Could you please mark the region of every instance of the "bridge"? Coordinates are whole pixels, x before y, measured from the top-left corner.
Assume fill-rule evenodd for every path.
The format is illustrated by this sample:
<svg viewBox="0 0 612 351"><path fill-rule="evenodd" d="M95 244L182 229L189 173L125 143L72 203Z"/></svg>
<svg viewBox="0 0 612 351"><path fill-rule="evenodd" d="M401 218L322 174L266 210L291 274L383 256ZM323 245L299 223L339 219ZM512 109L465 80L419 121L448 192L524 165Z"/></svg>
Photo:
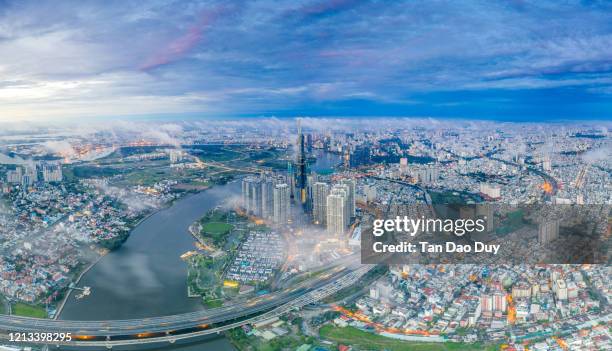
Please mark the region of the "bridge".
<svg viewBox="0 0 612 351"><path fill-rule="evenodd" d="M177 341L218 333L244 325L255 323L293 311L318 301L354 284L373 267L369 265L360 265L349 267L337 267L331 272L320 277L297 285L293 287L248 301L217 308L169 316L127 320L91 321L69 321L0 315L0 338L9 338L9 333L71 333L72 340L52 342L56 346L109 348L132 345L163 343L173 343ZM49 344L47 342L35 342L31 343Z"/></svg>

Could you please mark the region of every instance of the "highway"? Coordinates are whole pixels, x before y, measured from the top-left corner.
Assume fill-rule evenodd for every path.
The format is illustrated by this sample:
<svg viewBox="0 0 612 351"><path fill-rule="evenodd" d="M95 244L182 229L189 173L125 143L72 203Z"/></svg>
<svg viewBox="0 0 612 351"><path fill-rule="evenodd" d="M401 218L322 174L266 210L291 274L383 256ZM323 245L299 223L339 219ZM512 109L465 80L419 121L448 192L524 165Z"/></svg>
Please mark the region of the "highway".
<svg viewBox="0 0 612 351"><path fill-rule="evenodd" d="M73 340L69 342L58 342L57 345L80 346L114 346L145 343L170 342L219 332L282 314L317 301L357 282L359 278L370 270L372 266L353 265L334 267L330 272L299 284L295 286L250 300L222 307L176 315L126 320L92 321L77 321L42 319L4 315L0 316L0 338L8 338L10 332L28 333L32 332L47 333L71 333Z"/></svg>

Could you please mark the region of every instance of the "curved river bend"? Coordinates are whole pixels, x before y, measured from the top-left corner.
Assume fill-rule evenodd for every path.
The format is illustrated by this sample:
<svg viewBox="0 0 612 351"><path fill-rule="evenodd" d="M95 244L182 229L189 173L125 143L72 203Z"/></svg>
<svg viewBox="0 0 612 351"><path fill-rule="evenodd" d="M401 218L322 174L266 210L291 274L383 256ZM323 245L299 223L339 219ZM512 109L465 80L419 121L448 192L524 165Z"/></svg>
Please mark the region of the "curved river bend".
<svg viewBox="0 0 612 351"><path fill-rule="evenodd" d="M188 228L192 223L200 218L210 209L222 204L231 197L239 195L241 190L239 180L179 199L169 207L152 214L133 229L127 241L118 249L104 257L84 275L78 286L88 286L92 288L91 295L80 300L75 299L76 294L71 294L59 318L67 320L101 320L141 318L189 312L204 308L198 298L187 298L186 283L186 264L180 259L180 255L194 248L194 239L188 232ZM236 350L224 336L211 336L206 339L194 341L188 344L157 345L140 348L113 348L117 350L201 351L206 350L223 351ZM339 156L315 150L316 162L308 167L315 172L329 172L341 161Z"/></svg>
<svg viewBox="0 0 612 351"><path fill-rule="evenodd" d="M100 320L141 318L189 312L204 308L198 298L187 298L186 287L186 264L180 259L180 255L187 251L194 249L194 241L187 228L207 211L222 203L232 195L238 195L240 190L239 180L231 183L213 188L178 200L174 204L151 215L134 228L126 242L119 248L101 259L80 281L79 287L88 286L92 288L91 295L78 301L72 293L59 318L69 320ZM158 345L144 349L187 351L204 350L235 350L225 337L214 337L186 345L169 345L165 348Z"/></svg>

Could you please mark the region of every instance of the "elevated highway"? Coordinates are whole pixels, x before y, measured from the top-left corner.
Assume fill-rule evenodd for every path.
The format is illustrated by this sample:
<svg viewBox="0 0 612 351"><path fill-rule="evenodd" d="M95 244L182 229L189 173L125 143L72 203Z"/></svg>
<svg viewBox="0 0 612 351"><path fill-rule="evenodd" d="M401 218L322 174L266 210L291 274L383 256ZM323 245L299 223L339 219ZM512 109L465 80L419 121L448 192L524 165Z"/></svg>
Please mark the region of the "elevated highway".
<svg viewBox="0 0 612 351"><path fill-rule="evenodd" d="M59 341L52 344L59 346L110 348L117 346L171 342L218 333L240 326L257 322L295 310L324 298L356 283L373 266L359 265L337 267L321 276L281 291L259 297L255 299L223 307L175 315L140 319L97 321L78 321L43 319L2 315L0 319L0 338L8 338L11 333L71 333L72 341Z"/></svg>

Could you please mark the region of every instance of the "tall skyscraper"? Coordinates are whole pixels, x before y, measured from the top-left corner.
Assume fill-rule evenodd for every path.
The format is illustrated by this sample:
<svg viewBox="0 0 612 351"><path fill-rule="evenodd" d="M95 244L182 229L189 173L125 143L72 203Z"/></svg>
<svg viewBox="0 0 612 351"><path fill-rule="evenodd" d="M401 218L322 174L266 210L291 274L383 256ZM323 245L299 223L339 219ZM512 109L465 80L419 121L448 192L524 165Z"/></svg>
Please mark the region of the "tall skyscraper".
<svg viewBox="0 0 612 351"><path fill-rule="evenodd" d="M290 197L293 199L299 198L296 196L295 181L295 176L293 164L290 160L287 163L287 183L290 189Z"/></svg>
<svg viewBox="0 0 612 351"><path fill-rule="evenodd" d="M286 224L290 218L290 197L289 186L285 183L278 184L274 187L273 196L274 200L273 202L274 210L274 214L273 218L275 224Z"/></svg>
<svg viewBox="0 0 612 351"><path fill-rule="evenodd" d="M344 197L345 205L344 203L345 218L346 222L345 227L346 225L347 227L350 222L351 217L349 201L350 195L350 189L349 185L341 183L337 184L335 184L331 190L330 193L340 193Z"/></svg>
<svg viewBox="0 0 612 351"><path fill-rule="evenodd" d="M545 245L553 241L558 238L559 234L559 224L560 224L559 220L545 220L538 224L538 244Z"/></svg>
<svg viewBox="0 0 612 351"><path fill-rule="evenodd" d="M21 183L23 174L23 169L21 166L17 166L14 170L8 170L6 173L6 177L7 183L12 183L17 184Z"/></svg>
<svg viewBox="0 0 612 351"><path fill-rule="evenodd" d="M313 220L315 224L326 225L327 209L327 197L329 193L329 184L322 182L316 182L313 186L313 196L312 200L313 204Z"/></svg>
<svg viewBox="0 0 612 351"><path fill-rule="evenodd" d="M255 216L257 216L261 217L262 213L262 196L261 179L256 179L256 181L252 184L251 195L251 201L252 201L251 205L252 211Z"/></svg>
<svg viewBox="0 0 612 351"><path fill-rule="evenodd" d="M273 196L274 186L274 182L272 178L267 177L262 180L261 184L262 190L262 217L265 219L272 219L274 214L274 200Z"/></svg>
<svg viewBox="0 0 612 351"><path fill-rule="evenodd" d="M348 223L347 194L346 186L340 186L336 185L332 189L330 193L327 197L326 208L327 206L327 233L334 236L342 236L345 232Z"/></svg>
<svg viewBox="0 0 612 351"><path fill-rule="evenodd" d="M247 213L257 216L262 216L262 182L260 178L254 177L245 177L242 182L242 196L243 204Z"/></svg>
<svg viewBox="0 0 612 351"><path fill-rule="evenodd" d="M400 172L401 175L405 175L408 174L408 159L404 157L402 157L401 159L400 157L400 162L399 166Z"/></svg>
<svg viewBox="0 0 612 351"><path fill-rule="evenodd" d="M302 133L300 120L298 119L297 123L298 123L297 151L296 166L297 170L296 177L296 189L297 195L299 199L299 203L304 205L307 201L307 185L306 162L305 143L304 136Z"/></svg>
<svg viewBox="0 0 612 351"><path fill-rule="evenodd" d="M507 303L506 294L501 291L497 291L495 292L494 292L492 297L493 299L493 311L496 311L505 312L507 308Z"/></svg>
<svg viewBox="0 0 612 351"><path fill-rule="evenodd" d="M62 172L61 165L58 163L41 162L39 165L41 176L44 182L62 182Z"/></svg>
<svg viewBox="0 0 612 351"><path fill-rule="evenodd" d="M355 201L356 193L355 195L356 189L355 179L346 178L341 180L341 184L346 185L348 189L347 199L347 203L348 207L347 207L349 219L355 217L356 214L355 209Z"/></svg>
<svg viewBox="0 0 612 351"><path fill-rule="evenodd" d="M312 134L306 134L305 139L306 148L309 152L312 151L313 143L313 138Z"/></svg>
<svg viewBox="0 0 612 351"><path fill-rule="evenodd" d="M173 149L168 151L169 155L170 162L174 164L182 161L184 157L184 154L182 150L177 150Z"/></svg>
<svg viewBox="0 0 612 351"><path fill-rule="evenodd" d="M312 214L313 208L314 184L318 182L318 175L315 173L310 173L307 177L307 200L305 205L304 203L304 208L307 213Z"/></svg>
<svg viewBox="0 0 612 351"><path fill-rule="evenodd" d="M247 213L249 212L249 195L250 189L249 185L251 177L246 177L242 179L241 185L242 189L241 193L242 197L242 205Z"/></svg>
<svg viewBox="0 0 612 351"><path fill-rule="evenodd" d="M438 173L437 165L428 165L424 168L420 169L417 173L418 181L421 183L425 184L430 185L436 182L439 176L439 171Z"/></svg>
<svg viewBox="0 0 612 351"><path fill-rule="evenodd" d="M27 189L33 182L33 181L30 175L30 174L25 173L22 177L22 181L21 186L22 184L23 189Z"/></svg>
<svg viewBox="0 0 612 351"><path fill-rule="evenodd" d="M493 311L493 296L490 294L485 294L487 293L480 295L480 303L482 312L489 312Z"/></svg>
<svg viewBox="0 0 612 351"><path fill-rule="evenodd" d="M38 173L35 165L26 165L25 168L25 172L22 174L21 179L21 185L23 189L27 189L30 186L37 182L38 182Z"/></svg>

